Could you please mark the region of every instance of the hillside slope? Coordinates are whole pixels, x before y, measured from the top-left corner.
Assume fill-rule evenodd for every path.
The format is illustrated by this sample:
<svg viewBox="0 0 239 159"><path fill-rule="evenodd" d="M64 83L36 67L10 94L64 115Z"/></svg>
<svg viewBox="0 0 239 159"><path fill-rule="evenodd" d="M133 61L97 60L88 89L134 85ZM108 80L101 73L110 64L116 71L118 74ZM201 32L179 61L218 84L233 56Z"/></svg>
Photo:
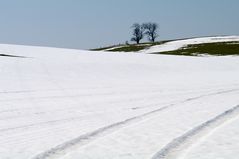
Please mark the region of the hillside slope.
<svg viewBox="0 0 239 159"><path fill-rule="evenodd" d="M220 155L230 159L239 155L236 148L238 143L235 137L239 129L234 123L239 117L238 105L239 101L239 62L238 57L191 57L144 54L97 52L41 47L9 45L1 44L0 50L0 66L0 159L7 159L117 159L178 158L183 156L201 159L209 153L207 147L210 147L210 158L215 158ZM221 131L225 132L228 127L231 132L224 135L229 140L217 140ZM210 143L204 143L206 137L208 141L223 145L225 149L213 148ZM199 156L196 148L202 146Z"/></svg>
<svg viewBox="0 0 239 159"><path fill-rule="evenodd" d="M161 45L155 46L152 47L146 50L144 50L141 52L148 53L157 53L171 51L177 50L184 47L188 45L208 43L230 42L239 42L239 36L219 36L217 37L208 37L196 38L181 40L172 41Z"/></svg>
<svg viewBox="0 0 239 159"><path fill-rule="evenodd" d="M177 55L197 56L208 55L215 55L219 56L228 55L239 55L239 36L219 36L215 37L204 37L198 38L184 39L174 40L164 41L152 43L132 44L130 45L122 45L105 48L97 49L95 50L100 50L112 52L134 52L141 53L156 54Z"/></svg>

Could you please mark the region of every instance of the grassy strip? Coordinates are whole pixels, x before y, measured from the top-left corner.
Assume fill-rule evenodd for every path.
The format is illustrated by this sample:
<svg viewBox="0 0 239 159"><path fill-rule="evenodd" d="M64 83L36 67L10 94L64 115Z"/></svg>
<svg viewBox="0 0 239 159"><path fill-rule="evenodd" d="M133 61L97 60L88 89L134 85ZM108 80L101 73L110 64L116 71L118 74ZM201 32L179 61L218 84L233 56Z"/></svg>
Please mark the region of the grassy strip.
<svg viewBox="0 0 239 159"><path fill-rule="evenodd" d="M203 54L219 56L234 55L239 55L239 42L219 42L217 43L211 43L197 44L189 45L178 50L164 52L156 53L153 54L158 54L175 55L194 56L205 55Z"/></svg>
<svg viewBox="0 0 239 159"><path fill-rule="evenodd" d="M116 47L125 46L123 45L114 45L112 46L104 47L93 49L89 49L92 51L102 51L108 49L110 49Z"/></svg>
<svg viewBox="0 0 239 159"><path fill-rule="evenodd" d="M124 45L120 45L108 47L95 49L91 50L93 51L99 51L108 49L112 49L108 51L113 52L135 52L143 50L153 46L158 45L165 44L163 43L169 42L169 40L167 41L163 41L152 43L146 43L136 44ZM115 48L113 47L119 47L117 48L113 49Z"/></svg>
<svg viewBox="0 0 239 159"><path fill-rule="evenodd" d="M110 50L110 52L135 52L145 49L145 48L150 46L145 45L127 45L125 46Z"/></svg>

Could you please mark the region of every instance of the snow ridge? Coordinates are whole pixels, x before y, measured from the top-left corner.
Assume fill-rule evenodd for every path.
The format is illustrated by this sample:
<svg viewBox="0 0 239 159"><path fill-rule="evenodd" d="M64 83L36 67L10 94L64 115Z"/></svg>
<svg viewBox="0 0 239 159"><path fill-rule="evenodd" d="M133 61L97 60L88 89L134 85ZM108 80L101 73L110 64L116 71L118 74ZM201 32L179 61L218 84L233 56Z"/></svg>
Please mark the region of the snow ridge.
<svg viewBox="0 0 239 159"><path fill-rule="evenodd" d="M192 129L181 136L177 138L176 138L153 156L152 159L175 159L189 147L194 143L198 141L201 138L214 130L219 127L223 125L224 123L233 119L239 115L239 105L236 106L211 119Z"/></svg>

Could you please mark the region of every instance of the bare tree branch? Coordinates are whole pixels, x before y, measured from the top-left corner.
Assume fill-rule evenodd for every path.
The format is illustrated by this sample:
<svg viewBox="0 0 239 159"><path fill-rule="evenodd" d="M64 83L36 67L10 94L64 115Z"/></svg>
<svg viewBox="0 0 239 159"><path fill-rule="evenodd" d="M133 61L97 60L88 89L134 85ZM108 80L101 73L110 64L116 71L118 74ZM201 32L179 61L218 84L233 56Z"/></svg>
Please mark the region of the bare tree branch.
<svg viewBox="0 0 239 159"><path fill-rule="evenodd" d="M138 45L140 42L140 40L142 40L144 36L144 30L142 26L140 24L136 23L135 24L134 23L132 27L133 29L133 38L132 36L131 41L133 41L137 43Z"/></svg>
<svg viewBox="0 0 239 159"><path fill-rule="evenodd" d="M158 32L158 29L159 27L157 23L148 22L150 23L145 23L141 26L144 28L145 32L144 34L148 36L149 41L154 42L155 42L155 39L159 36L157 32Z"/></svg>

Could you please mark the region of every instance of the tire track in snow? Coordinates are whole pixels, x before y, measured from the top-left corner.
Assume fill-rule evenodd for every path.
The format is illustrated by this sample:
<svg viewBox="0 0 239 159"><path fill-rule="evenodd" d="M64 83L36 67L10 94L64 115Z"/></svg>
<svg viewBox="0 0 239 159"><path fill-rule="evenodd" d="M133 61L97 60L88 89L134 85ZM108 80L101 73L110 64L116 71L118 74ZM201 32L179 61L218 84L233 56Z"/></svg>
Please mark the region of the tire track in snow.
<svg viewBox="0 0 239 159"><path fill-rule="evenodd" d="M37 155L31 159L51 159L59 157L65 154L69 151L70 151L75 147L81 146L91 142L110 133L114 132L120 129L129 125L143 120L164 110L168 109L177 105L186 103L191 101L210 96L223 94L232 92L239 91L239 89L230 89L232 90L228 90L212 93L206 94L191 98L189 98L180 102L174 103L149 112L138 116L127 119L123 121L112 124L98 129L92 132L87 133L61 144L46 151ZM239 109L239 105L232 110L225 112L225 114L233 114L229 112L234 112ZM225 116L227 117L228 115L222 115L218 117L217 116L215 120L217 121L217 118L222 118ZM157 156L157 154L160 154L161 151L155 155ZM187 139L187 136L183 138ZM208 124L212 123L210 122L210 120ZM153 158L153 159L157 159L158 158Z"/></svg>
<svg viewBox="0 0 239 159"><path fill-rule="evenodd" d="M192 129L181 136L178 137L173 140L158 152L151 158L153 159L175 159L192 145L197 142L204 136L208 135L208 134L228 121L229 121L239 116L239 105L236 106L211 119Z"/></svg>
<svg viewBox="0 0 239 159"><path fill-rule="evenodd" d="M131 93L130 91L126 92L120 92L110 91L112 92L98 93L100 92L96 93L86 93L70 95L54 95L42 96L34 97L34 99L39 99L37 100L46 99L54 99L71 98L87 97L100 96L110 96L124 94L131 94L135 92L132 91ZM17 101L26 100L30 99L25 97L23 98L19 98L5 99L1 99L0 102L6 102ZM160 91L150 91L145 93L149 94L156 94L162 92ZM33 93L29 91L30 92L20 92L23 93ZM59 92L62 92L64 91L61 91L59 88ZM0 92L0 94L3 93L5 92ZM7 94L6 92L5 94ZM141 96L140 98L142 98Z"/></svg>
<svg viewBox="0 0 239 159"><path fill-rule="evenodd" d="M40 154L33 158L34 159L48 159L53 158L59 156L65 152L70 150L72 148L79 145L80 144L85 144L90 142L99 137L101 137L109 133L119 129L127 125L129 125L135 122L143 120L143 118L156 113L157 112L162 111L174 105L175 104L171 104L171 105L166 106L151 112L125 120L111 125L100 128L94 131L80 136L74 139L57 146L41 154Z"/></svg>
<svg viewBox="0 0 239 159"><path fill-rule="evenodd" d="M78 117L66 118L62 119L54 120L43 122L35 123L21 126L13 127L8 128L0 129L0 133L2 133L16 130L23 129L28 129L34 127L53 124L64 122L69 122L77 120L82 119L82 116L80 116Z"/></svg>

